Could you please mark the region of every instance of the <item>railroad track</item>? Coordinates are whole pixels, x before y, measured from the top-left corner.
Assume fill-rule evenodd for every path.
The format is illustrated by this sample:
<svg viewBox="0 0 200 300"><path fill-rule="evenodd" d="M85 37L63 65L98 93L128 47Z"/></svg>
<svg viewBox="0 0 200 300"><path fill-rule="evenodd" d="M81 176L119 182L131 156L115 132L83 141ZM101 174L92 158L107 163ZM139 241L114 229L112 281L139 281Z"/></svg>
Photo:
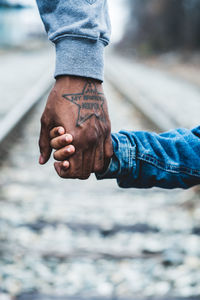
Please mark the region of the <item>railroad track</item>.
<svg viewBox="0 0 200 300"><path fill-rule="evenodd" d="M158 128L162 131L166 131L172 129L172 128L183 127L191 128L199 125L200 97L200 93L199 86L194 83L188 82L172 74L169 74L165 71L160 71L159 69L153 68L141 63L115 54L111 49L108 53L108 64L106 64L106 73L110 81L120 93L124 95L126 99L136 107L149 120Z"/></svg>
<svg viewBox="0 0 200 300"><path fill-rule="evenodd" d="M24 300L120 300L150 299L155 300L196 300L200 297L186 297L189 293L185 286L190 290L190 295L197 294L199 280L194 268L190 269L187 264L192 254L196 264L199 260L198 252L190 252L190 242L198 241L198 231L194 237L193 230L195 222L191 216L187 216L183 208L179 207L179 200L180 190L172 193L160 190L146 191L123 191L118 189L113 181L106 181L98 183L91 177L87 182L71 181L61 181L54 172L50 163L43 167L37 166L38 149L37 144L39 124L38 117L41 113L43 104L39 102L52 84L51 80L44 77L21 102L4 118L4 134L0 134L2 142L35 105L36 110L27 121L26 130L22 130L22 139L11 148L9 157L2 167L0 177L1 186L0 235L0 300L2 292L12 297L5 299ZM126 129L145 130L150 130L148 122L135 109L132 104L127 103L125 97L108 83L106 93L110 97L109 106L114 132L122 127ZM171 292L181 297L162 297L160 293L166 294ZM180 268L185 272L185 282L181 279ZM194 281L189 283L186 279L191 275ZM176 240L179 245L173 247ZM147 298L155 293L155 297ZM184 259L183 250L186 254Z"/></svg>
<svg viewBox="0 0 200 300"><path fill-rule="evenodd" d="M87 297L88 298L82 297L66 297L68 298L64 297L53 297L50 295L39 295L37 293L27 294L22 295L15 300L118 300L114 295L112 298L112 299L105 297L91 297L93 298ZM142 297L137 298L133 297L135 298L120 298L119 300L199 300L199 297L188 297L182 298L177 297L173 298L163 297L140 298Z"/></svg>
<svg viewBox="0 0 200 300"><path fill-rule="evenodd" d="M31 110L44 96L50 88L52 86L53 82L52 75L48 74L44 74L33 86L23 98L12 107L10 111L6 114L0 122L0 129L1 127L0 136L0 145L6 138L10 133L20 122Z"/></svg>

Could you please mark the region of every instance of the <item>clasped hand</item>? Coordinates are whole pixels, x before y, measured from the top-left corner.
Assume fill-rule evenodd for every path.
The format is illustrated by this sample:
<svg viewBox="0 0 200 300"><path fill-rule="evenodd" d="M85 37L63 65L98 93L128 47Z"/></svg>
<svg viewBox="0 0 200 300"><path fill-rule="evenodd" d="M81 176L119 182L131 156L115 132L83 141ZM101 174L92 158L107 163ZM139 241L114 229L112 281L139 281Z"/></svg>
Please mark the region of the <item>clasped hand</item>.
<svg viewBox="0 0 200 300"><path fill-rule="evenodd" d="M111 127L108 113L107 102L104 95L102 84L96 80L69 76L62 76L56 80L55 85L49 95L45 109L41 118L41 128L39 144L41 154L39 160L40 164L44 164L49 160L53 148L57 150L54 153L54 158L59 161L54 164L58 175L63 178L73 178L86 179L94 172L101 172L108 163L113 153L111 138Z"/></svg>

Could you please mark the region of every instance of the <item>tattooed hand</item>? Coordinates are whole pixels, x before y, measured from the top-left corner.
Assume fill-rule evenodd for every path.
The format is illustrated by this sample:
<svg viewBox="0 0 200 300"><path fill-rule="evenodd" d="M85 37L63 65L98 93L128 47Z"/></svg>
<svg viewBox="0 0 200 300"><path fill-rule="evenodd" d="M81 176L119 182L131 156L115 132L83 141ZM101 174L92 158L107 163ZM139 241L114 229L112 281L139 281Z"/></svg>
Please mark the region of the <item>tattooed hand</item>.
<svg viewBox="0 0 200 300"><path fill-rule="evenodd" d="M103 89L102 84L95 80L78 77L68 76L63 76L58 78L50 94L43 114L41 120L41 130L39 143L41 155L39 162L44 165L48 160L51 154L52 149L50 145L50 133L51 129L57 126L61 126L73 136L73 143L76 148L76 152L70 159L70 168L68 169L62 167L62 163L56 163L56 170L59 176L63 178L72 178L87 179L92 172L101 172L109 160L112 155L112 146L110 133L111 131L106 99L103 93ZM63 155L63 161L65 158Z"/></svg>

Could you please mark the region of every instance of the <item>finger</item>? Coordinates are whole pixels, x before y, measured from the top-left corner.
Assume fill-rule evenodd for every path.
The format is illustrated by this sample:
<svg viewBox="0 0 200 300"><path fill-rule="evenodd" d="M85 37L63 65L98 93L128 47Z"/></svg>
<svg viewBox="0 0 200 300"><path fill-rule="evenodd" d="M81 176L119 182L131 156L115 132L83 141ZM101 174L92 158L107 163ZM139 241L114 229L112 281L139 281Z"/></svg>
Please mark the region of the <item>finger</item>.
<svg viewBox="0 0 200 300"><path fill-rule="evenodd" d="M59 127L54 127L50 132L50 137L51 139L59 136L64 134L65 133L65 129L61 126L57 126Z"/></svg>
<svg viewBox="0 0 200 300"><path fill-rule="evenodd" d="M56 171L58 175L62 178L79 178L80 173L82 168L82 154L81 152L77 152L71 159L70 157L69 163L69 167L68 169L64 168L61 162L55 162L54 165Z"/></svg>
<svg viewBox="0 0 200 300"><path fill-rule="evenodd" d="M81 177L78 178L84 180L89 178L93 170L94 161L95 153L95 148L91 151L88 150L83 153L82 168L82 172Z"/></svg>
<svg viewBox="0 0 200 300"><path fill-rule="evenodd" d="M56 172L59 174L62 168L65 172L69 167L70 165L69 161L66 160L62 162L55 162L54 165Z"/></svg>
<svg viewBox="0 0 200 300"><path fill-rule="evenodd" d="M69 163L70 162L66 160L62 162L61 161L62 166L64 169L68 169L70 165Z"/></svg>
<svg viewBox="0 0 200 300"><path fill-rule="evenodd" d="M64 165L64 162L55 162L54 165L54 167L57 173L61 178L66 178L64 179L71 178L66 174L68 174L67 170L68 170L70 165L68 161L68 167L65 163ZM67 162L66 160L65 162Z"/></svg>
<svg viewBox="0 0 200 300"><path fill-rule="evenodd" d="M54 154L53 155L55 160L59 161L63 161L67 158L71 156L73 153L74 155L75 149L76 148L72 145L68 145L70 146L67 146L54 152Z"/></svg>
<svg viewBox="0 0 200 300"><path fill-rule="evenodd" d="M98 173L102 171L104 167L104 146L103 141L101 141L96 148L95 154L94 163L93 171L96 173Z"/></svg>
<svg viewBox="0 0 200 300"><path fill-rule="evenodd" d="M59 149L68 145L73 141L73 139L72 135L68 134L63 134L63 135L52 139L50 143L51 147L54 149Z"/></svg>
<svg viewBox="0 0 200 300"><path fill-rule="evenodd" d="M62 174L63 170L66 171L66 168L63 168L63 164L62 166L63 162L55 162L54 165L54 167L58 175L63 178L64 177L60 175Z"/></svg>
<svg viewBox="0 0 200 300"><path fill-rule="evenodd" d="M40 154L39 162L40 164L44 164L49 160L52 150L50 146L49 133L48 128L43 125L41 125L41 128L39 141L39 145L41 156Z"/></svg>

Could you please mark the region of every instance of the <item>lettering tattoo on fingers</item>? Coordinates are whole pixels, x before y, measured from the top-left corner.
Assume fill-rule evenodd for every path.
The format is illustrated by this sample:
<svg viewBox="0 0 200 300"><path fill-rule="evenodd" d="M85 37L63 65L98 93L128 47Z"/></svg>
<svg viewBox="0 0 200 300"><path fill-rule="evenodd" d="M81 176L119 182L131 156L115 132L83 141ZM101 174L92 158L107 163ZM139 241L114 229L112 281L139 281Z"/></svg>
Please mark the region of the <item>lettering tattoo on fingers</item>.
<svg viewBox="0 0 200 300"><path fill-rule="evenodd" d="M99 92L97 89L96 84L93 82L88 80L84 86L84 87L81 93L65 94L61 95L68 101L69 101L78 106L79 110L78 111L78 116L76 122L76 126L80 126L82 124L87 120L93 116L94 116L98 119L103 122L105 122L105 115L103 107L104 101L105 101L104 94Z"/></svg>

